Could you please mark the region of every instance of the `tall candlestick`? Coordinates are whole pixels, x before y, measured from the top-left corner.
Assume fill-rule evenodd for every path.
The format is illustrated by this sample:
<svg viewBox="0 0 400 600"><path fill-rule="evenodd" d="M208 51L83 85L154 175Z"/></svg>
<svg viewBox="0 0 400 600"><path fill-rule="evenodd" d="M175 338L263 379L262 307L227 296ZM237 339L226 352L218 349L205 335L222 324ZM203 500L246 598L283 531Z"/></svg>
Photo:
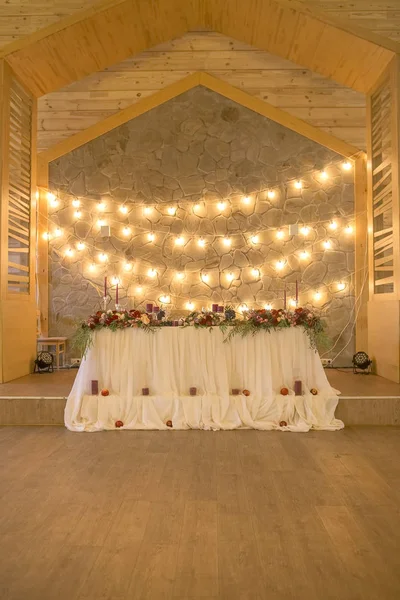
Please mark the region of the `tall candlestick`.
<svg viewBox="0 0 400 600"><path fill-rule="evenodd" d="M107 295L107 275L104 279L104 297L108 296Z"/></svg>
<svg viewBox="0 0 400 600"><path fill-rule="evenodd" d="M287 295L286 286L285 284L284 293L284 310L286 310L287 306Z"/></svg>
<svg viewBox="0 0 400 600"><path fill-rule="evenodd" d="M119 303L119 291L118 282L116 285L116 305L120 304Z"/></svg>
<svg viewBox="0 0 400 600"><path fill-rule="evenodd" d="M299 294L298 280L296 278L296 307L298 306Z"/></svg>

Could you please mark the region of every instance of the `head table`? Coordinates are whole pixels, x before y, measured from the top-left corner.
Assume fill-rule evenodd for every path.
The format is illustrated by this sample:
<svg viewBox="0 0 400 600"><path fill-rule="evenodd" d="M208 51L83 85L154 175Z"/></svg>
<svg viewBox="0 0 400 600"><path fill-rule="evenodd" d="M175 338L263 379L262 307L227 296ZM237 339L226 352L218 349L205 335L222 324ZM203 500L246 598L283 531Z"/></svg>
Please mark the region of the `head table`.
<svg viewBox="0 0 400 600"><path fill-rule="evenodd" d="M334 415L338 400L338 392L329 385L318 353L311 347L309 338L302 326L274 331L261 331L243 338L238 336L224 343L224 335L218 327L206 329L172 327L153 332L130 328L114 332L106 329L95 332L92 345L82 362L66 405L65 422L67 428L76 432L124 429L152 430L177 429L231 430L236 428L273 429L304 432L312 429L337 430L344 426ZM294 380L302 381L302 395L294 395ZM99 394L92 394L92 381L98 382ZM195 388L196 395L190 395L189 388Z"/></svg>

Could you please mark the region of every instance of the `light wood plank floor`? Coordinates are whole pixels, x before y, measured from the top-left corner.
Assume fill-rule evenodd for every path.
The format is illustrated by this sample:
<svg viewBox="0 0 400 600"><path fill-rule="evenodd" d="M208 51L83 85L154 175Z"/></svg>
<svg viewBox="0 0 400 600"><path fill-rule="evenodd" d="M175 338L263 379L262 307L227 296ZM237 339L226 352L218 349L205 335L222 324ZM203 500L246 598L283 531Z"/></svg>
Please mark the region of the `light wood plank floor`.
<svg viewBox="0 0 400 600"><path fill-rule="evenodd" d="M0 428L0 599L5 600L157 600L165 599L284 600L397 600L400 596L400 430L396 428L348 428L340 432L312 432L305 434L248 431L204 432L199 431L72 433L62 428Z"/></svg>

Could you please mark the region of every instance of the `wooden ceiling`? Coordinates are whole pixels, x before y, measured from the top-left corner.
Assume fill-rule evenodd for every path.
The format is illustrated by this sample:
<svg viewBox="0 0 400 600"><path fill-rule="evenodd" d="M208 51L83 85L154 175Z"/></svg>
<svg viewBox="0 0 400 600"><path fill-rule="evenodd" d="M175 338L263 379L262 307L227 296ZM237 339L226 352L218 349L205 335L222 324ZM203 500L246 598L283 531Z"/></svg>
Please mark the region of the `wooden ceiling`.
<svg viewBox="0 0 400 600"><path fill-rule="evenodd" d="M362 92L368 91L399 48L396 43L343 22L337 22L334 15L316 11L309 4L293 0L184 0L105 0L82 12L78 12L55 23L44 29L6 47L2 53L22 81L38 96L54 91L156 45L181 36L189 30L204 28L219 32L273 54L292 61L341 84Z"/></svg>
<svg viewBox="0 0 400 600"><path fill-rule="evenodd" d="M365 96L286 60L214 32L199 31L188 33L177 39L162 44L75 83L40 98L38 104L38 150L43 151L80 132L131 105L151 96L171 84L176 83L195 71L206 72L223 81L279 108L361 149L365 149Z"/></svg>

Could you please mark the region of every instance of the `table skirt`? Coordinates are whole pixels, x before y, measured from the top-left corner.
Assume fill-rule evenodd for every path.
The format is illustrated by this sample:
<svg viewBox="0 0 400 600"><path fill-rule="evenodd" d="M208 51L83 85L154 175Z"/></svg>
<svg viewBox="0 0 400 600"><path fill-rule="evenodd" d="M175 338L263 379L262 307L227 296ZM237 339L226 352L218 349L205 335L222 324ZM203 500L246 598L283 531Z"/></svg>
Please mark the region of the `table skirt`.
<svg viewBox="0 0 400 600"><path fill-rule="evenodd" d="M188 328L164 328L155 332L146 332L140 329L129 329L113 332L106 329L94 333L93 345L82 362L65 408L65 425L71 431L86 431L115 430L117 420L123 423L120 429L180 429L232 430L238 428L252 428L263 430L307 431L311 429L337 430L343 428L343 423L334 417L339 392L330 387L318 354L310 345L310 341L304 329L299 327L269 332L261 331L254 336L236 337L224 343L224 336L218 328L202 329ZM109 396L91 395L91 380L98 380L99 390L108 389ZM294 396L294 379L302 380L303 396ZM231 395L232 388L249 390L250 395ZM197 396L189 396L190 387L197 387ZM289 389L289 395L279 394L283 386ZM149 388L149 396L142 396L142 388ZM313 388L319 392L316 396L310 393Z"/></svg>

